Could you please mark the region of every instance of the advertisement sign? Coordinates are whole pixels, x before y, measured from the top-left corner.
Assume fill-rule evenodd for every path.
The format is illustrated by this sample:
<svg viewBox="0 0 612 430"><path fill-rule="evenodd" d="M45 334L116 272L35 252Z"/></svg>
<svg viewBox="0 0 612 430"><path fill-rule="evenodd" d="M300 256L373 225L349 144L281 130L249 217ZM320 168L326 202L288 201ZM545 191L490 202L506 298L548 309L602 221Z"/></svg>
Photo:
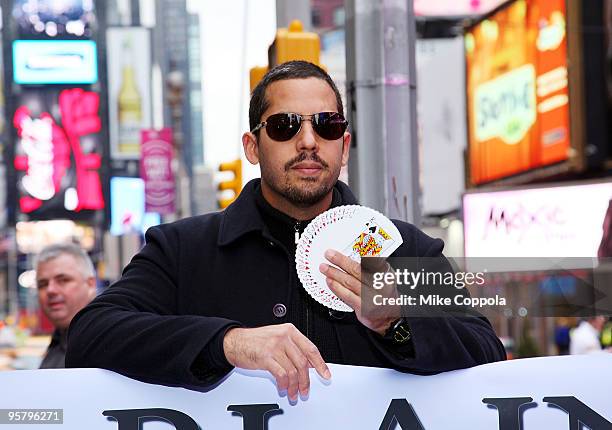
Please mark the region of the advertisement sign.
<svg viewBox="0 0 612 430"><path fill-rule="evenodd" d="M111 188L111 222L110 233L113 235L120 235L134 233L143 233L150 227L154 225L158 225L161 221L159 214L151 213L145 213L145 185L143 180L139 178L117 177L113 177L110 182Z"/></svg>
<svg viewBox="0 0 612 430"><path fill-rule="evenodd" d="M94 0L13 0L12 17L17 27L17 36L28 38L39 36L45 38L81 37L88 38L92 36L92 27L95 21Z"/></svg>
<svg viewBox="0 0 612 430"><path fill-rule="evenodd" d="M135 27L117 28L107 29L107 42L108 52L107 61L108 71L110 134L111 158L116 159L138 159L140 155L140 133L142 129L150 128L152 115L151 98L151 52L150 31L145 28Z"/></svg>
<svg viewBox="0 0 612 430"><path fill-rule="evenodd" d="M415 14L418 16L434 16L438 17L445 16L456 16L477 15L486 13L492 10L507 0L413 0Z"/></svg>
<svg viewBox="0 0 612 430"><path fill-rule="evenodd" d="M463 212L465 239L465 257L542 257L547 258L596 257L600 248L609 245L612 250L612 235L609 239L605 238L610 227L604 229L604 221L609 217L612 222L612 213L609 208L612 197L612 182L594 184L520 189L465 194L463 200Z"/></svg>
<svg viewBox="0 0 612 430"><path fill-rule="evenodd" d="M293 403L279 393L269 373L236 369L219 385L205 392L139 382L109 371L97 369L62 369L26 370L0 373L0 384L5 392L0 411L0 424L22 424L17 428L39 428L43 424L58 424L61 429L115 430L164 429L188 430L211 429L256 430L305 429L411 429L415 430L466 429L475 430L610 429L612 425L612 406L609 400L609 392L612 385L612 354L597 354L512 360L429 376L414 375L386 369L329 364L332 382L322 382L311 369L309 395Z"/></svg>
<svg viewBox="0 0 612 430"><path fill-rule="evenodd" d="M59 41L55 40L18 40L13 42L13 70L15 83L20 84L92 84L97 82L98 78L96 43L88 40Z"/></svg>
<svg viewBox="0 0 612 430"><path fill-rule="evenodd" d="M155 212L161 214L170 214L175 212L175 182L172 170L173 149L172 142L172 131L169 127L159 130L143 130L141 135L142 147L141 145L140 172L145 184L145 200L147 212Z"/></svg>
<svg viewBox="0 0 612 430"><path fill-rule="evenodd" d="M417 40L416 49L418 96L418 118L420 134L421 162L422 204L424 214L444 214L458 209L464 189L464 152L467 146L465 116L465 83L463 37ZM453 73L447 72L454 69Z"/></svg>
<svg viewBox="0 0 612 430"><path fill-rule="evenodd" d="M99 94L78 88L56 91L24 91L16 98L17 106L11 121L17 140L12 152L15 184L10 185L15 191L19 210L29 220L40 220L61 218L86 220L105 207L101 176L102 158L101 120L99 110Z"/></svg>
<svg viewBox="0 0 612 430"><path fill-rule="evenodd" d="M496 180L567 160L570 152L569 105L567 43L567 19L565 0L516 0L487 19L483 20L468 31L465 36L469 130L469 151L470 182L476 185Z"/></svg>

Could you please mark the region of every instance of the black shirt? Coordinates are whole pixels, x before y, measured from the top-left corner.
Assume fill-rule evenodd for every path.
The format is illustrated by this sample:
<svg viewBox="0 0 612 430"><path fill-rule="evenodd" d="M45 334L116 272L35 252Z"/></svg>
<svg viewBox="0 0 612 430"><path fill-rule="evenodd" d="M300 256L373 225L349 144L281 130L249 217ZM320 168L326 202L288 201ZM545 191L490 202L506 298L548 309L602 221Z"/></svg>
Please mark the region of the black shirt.
<svg viewBox="0 0 612 430"><path fill-rule="evenodd" d="M61 331L56 329L53 334L50 344L42 361L40 367L41 369L60 368L65 368L65 358L67 347L67 331Z"/></svg>
<svg viewBox="0 0 612 430"><path fill-rule="evenodd" d="M322 353L323 358L326 362L335 363L343 363L342 356L335 329L332 320L344 317L343 312L333 312L313 299L302 286L297 274L295 263L296 241L296 231L300 236L312 220L300 221L294 219L272 207L264 198L259 187L256 192L256 205L271 236L277 240L287 253L292 262L292 281L290 287L290 302L286 304L287 312L282 322L291 323L313 342ZM341 205L341 196L334 187L330 208Z"/></svg>

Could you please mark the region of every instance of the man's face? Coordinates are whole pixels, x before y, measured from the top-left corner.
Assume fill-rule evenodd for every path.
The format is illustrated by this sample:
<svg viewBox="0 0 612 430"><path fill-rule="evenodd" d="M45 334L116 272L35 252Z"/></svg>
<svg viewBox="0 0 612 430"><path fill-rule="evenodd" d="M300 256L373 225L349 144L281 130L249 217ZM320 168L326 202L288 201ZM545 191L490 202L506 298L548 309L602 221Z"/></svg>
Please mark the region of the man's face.
<svg viewBox="0 0 612 430"><path fill-rule="evenodd" d="M279 142L270 138L264 128L260 130L255 147L256 159L248 159L252 162L259 162L261 166L262 186L276 199L283 199L298 207L308 207L320 201L329 194L337 180L342 166L347 163L350 140L350 133L345 133L343 137L336 140L325 140L316 133L308 119L302 122L300 131L289 141ZM282 80L273 83L266 89L266 96L269 106L262 116L261 122L275 113L295 113L303 115L309 115L321 112L337 112L337 105L334 92L324 80L316 78Z"/></svg>
<svg viewBox="0 0 612 430"><path fill-rule="evenodd" d="M598 331L601 332L606 324L607 318L603 316L599 316L592 318L590 321L591 325Z"/></svg>
<svg viewBox="0 0 612 430"><path fill-rule="evenodd" d="M62 254L57 257L47 261L39 263L36 272L39 302L43 311L56 328L63 330L67 329L74 315L92 300L95 294L95 279L84 275L80 264L72 255Z"/></svg>

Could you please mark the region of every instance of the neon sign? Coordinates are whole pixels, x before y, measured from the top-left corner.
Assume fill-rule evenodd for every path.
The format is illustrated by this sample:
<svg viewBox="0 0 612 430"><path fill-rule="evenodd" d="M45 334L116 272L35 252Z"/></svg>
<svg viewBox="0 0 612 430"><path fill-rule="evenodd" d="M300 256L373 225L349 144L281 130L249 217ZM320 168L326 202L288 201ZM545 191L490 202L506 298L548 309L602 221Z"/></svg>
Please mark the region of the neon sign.
<svg viewBox="0 0 612 430"><path fill-rule="evenodd" d="M18 181L22 190L19 200L19 208L23 214L32 214L43 209L53 201L61 200L63 210L69 213L76 213L85 210L102 210L105 206L99 170L102 164L101 155L87 145L82 145L82 139L101 132L101 120L99 114L99 94L78 88L60 91L58 98L58 106L61 119L59 121L50 113L53 109L39 113L37 118L27 105L18 106L12 121L19 137L14 164L15 169L25 173ZM86 151L83 146L88 146Z"/></svg>

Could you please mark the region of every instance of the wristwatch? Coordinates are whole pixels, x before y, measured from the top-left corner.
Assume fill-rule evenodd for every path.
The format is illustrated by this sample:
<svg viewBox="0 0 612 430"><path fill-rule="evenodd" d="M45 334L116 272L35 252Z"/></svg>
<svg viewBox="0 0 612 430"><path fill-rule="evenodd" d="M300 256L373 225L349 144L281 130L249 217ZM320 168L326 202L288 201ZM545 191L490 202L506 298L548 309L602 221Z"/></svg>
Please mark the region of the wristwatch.
<svg viewBox="0 0 612 430"><path fill-rule="evenodd" d="M394 345L400 346L405 345L411 340L412 335L407 320L404 318L400 318L393 322L384 334L383 339L388 342Z"/></svg>

